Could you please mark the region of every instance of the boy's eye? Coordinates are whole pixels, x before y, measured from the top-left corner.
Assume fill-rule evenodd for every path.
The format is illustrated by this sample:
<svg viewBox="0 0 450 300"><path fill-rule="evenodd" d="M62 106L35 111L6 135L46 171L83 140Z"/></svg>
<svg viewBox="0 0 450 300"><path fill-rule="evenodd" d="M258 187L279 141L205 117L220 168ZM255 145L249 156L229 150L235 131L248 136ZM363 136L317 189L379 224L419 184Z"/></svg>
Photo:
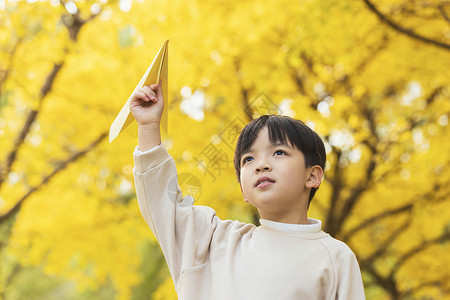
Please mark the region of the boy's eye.
<svg viewBox="0 0 450 300"><path fill-rule="evenodd" d="M286 152L282 150L278 150L274 152L274 155L286 155Z"/></svg>
<svg viewBox="0 0 450 300"><path fill-rule="evenodd" d="M246 156L248 157L243 158L242 163L242 165L253 159L251 156Z"/></svg>
<svg viewBox="0 0 450 300"><path fill-rule="evenodd" d="M254 158L250 156L249 156L242 158L242 165L243 165L252 160L254 160ZM283 150L276 150L274 153L274 155L287 155L287 153Z"/></svg>

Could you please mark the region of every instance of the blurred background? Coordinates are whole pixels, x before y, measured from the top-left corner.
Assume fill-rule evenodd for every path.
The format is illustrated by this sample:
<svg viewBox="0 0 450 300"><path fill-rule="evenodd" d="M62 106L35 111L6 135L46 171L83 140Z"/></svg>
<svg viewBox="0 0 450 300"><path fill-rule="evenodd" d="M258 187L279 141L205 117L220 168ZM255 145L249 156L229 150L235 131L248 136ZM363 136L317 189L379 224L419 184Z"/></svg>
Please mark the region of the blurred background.
<svg viewBox="0 0 450 300"><path fill-rule="evenodd" d="M132 152L138 143L133 126L109 145L107 136L110 125L165 40L169 39L169 115L167 147L176 161L183 191L193 194L197 204L212 206L222 219L228 218L257 224L258 216L254 210L243 202L232 164L234 143L242 125L263 113L279 113L301 119L319 133L326 144L328 162L323 183L310 207L309 216L323 221L325 231L347 243L356 254L362 270L367 299L450 299L450 129L450 2L430 0L245 0L59 1L0 1L0 299L176 299L173 285L159 247L140 214L134 193Z"/></svg>

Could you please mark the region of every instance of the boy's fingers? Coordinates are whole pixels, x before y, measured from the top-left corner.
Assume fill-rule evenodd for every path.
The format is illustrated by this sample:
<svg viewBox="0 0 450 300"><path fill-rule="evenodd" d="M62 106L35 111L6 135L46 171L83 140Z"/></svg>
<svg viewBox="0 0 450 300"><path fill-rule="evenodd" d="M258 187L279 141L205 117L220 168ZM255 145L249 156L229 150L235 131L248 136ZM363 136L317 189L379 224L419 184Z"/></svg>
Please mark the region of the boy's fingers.
<svg viewBox="0 0 450 300"><path fill-rule="evenodd" d="M150 84L149 86L152 90L156 92L158 87L158 84Z"/></svg>
<svg viewBox="0 0 450 300"><path fill-rule="evenodd" d="M138 91L135 94L137 99L141 99L147 102L152 100L146 95L146 93Z"/></svg>
<svg viewBox="0 0 450 300"><path fill-rule="evenodd" d="M145 86L142 88L146 93L155 94L156 94L154 90L151 86Z"/></svg>
<svg viewBox="0 0 450 300"><path fill-rule="evenodd" d="M148 101L148 97L147 96L144 92L139 92L139 91L135 93L135 98L137 99L141 99L145 101Z"/></svg>
<svg viewBox="0 0 450 300"><path fill-rule="evenodd" d="M155 101L156 103L157 99L162 99L163 95L162 91L162 87L161 80L159 84L149 84L151 85L144 87L147 88L149 90L152 96L150 98L154 101Z"/></svg>
<svg viewBox="0 0 450 300"><path fill-rule="evenodd" d="M144 92L148 97L150 99L155 101L156 99L156 93L151 86L144 86L142 90L144 91Z"/></svg>

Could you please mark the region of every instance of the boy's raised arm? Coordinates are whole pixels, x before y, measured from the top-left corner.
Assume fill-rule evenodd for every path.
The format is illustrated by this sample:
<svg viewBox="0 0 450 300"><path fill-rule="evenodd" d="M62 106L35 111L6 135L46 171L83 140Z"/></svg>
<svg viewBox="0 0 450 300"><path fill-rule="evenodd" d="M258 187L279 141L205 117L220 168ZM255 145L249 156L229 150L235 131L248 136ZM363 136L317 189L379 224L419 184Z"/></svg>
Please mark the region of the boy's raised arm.
<svg viewBox="0 0 450 300"><path fill-rule="evenodd" d="M130 102L130 110L138 124L138 149L142 152L135 151L134 158L135 162L134 175L137 199L142 215L154 234L160 245L165 257L177 290L190 287L191 283L179 284L182 273L203 264L208 260L211 241L219 220L212 209L207 207L197 207L193 205L193 198L189 195L184 198L178 184L177 173L175 162L161 142L160 127L160 122L164 106L164 102L161 82L146 86L135 91ZM208 278L204 278L203 282L207 282Z"/></svg>

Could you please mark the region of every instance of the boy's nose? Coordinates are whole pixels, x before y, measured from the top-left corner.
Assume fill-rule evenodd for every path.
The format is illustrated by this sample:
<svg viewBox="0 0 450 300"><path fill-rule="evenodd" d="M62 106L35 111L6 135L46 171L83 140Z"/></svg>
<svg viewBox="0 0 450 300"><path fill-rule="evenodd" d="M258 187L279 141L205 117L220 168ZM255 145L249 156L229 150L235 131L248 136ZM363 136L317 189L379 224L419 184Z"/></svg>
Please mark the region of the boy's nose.
<svg viewBox="0 0 450 300"><path fill-rule="evenodd" d="M265 167L263 168L256 168L256 172L260 172L261 170L268 171L271 169L269 167Z"/></svg>
<svg viewBox="0 0 450 300"><path fill-rule="evenodd" d="M256 167L255 171L258 173L259 172L263 171L268 172L266 171L271 171L272 168L271 168L270 164L266 163L268 162L260 162Z"/></svg>

